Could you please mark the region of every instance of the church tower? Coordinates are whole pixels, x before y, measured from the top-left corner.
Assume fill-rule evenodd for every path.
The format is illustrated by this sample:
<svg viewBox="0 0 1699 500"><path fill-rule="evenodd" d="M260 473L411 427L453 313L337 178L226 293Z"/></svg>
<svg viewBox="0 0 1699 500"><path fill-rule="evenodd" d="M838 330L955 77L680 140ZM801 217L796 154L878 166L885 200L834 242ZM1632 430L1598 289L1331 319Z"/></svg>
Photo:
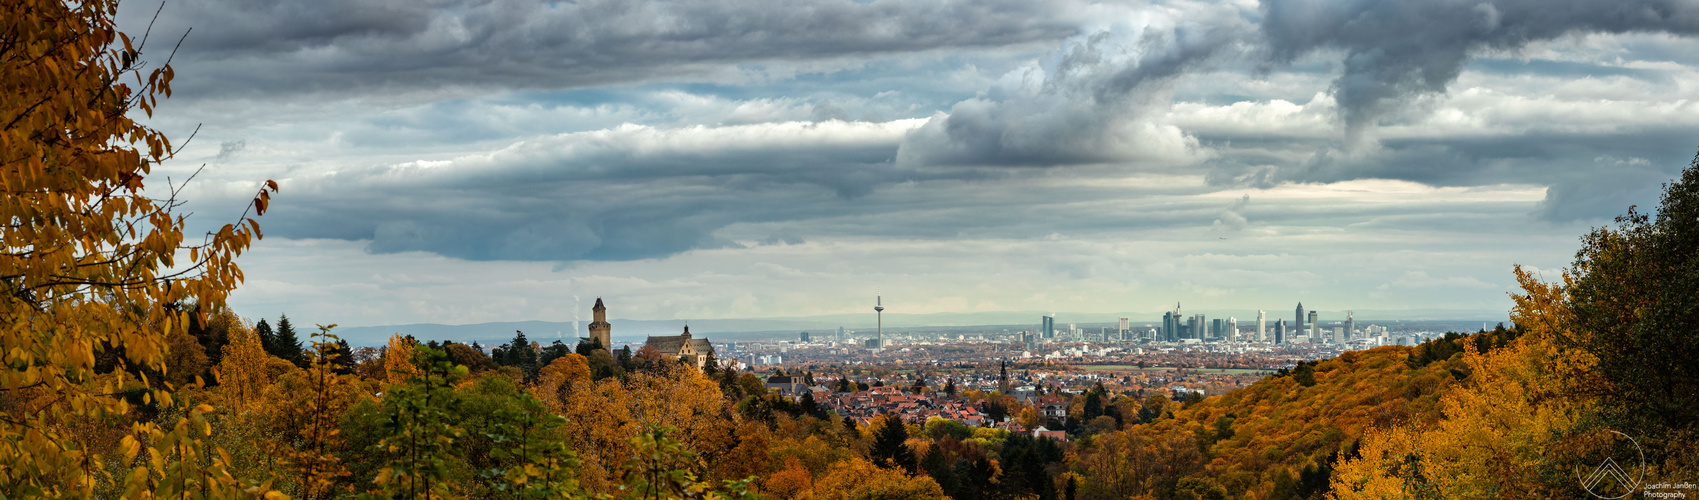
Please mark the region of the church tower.
<svg viewBox="0 0 1699 500"><path fill-rule="evenodd" d="M607 349L611 351L611 326L606 320L606 309L601 299L598 297L593 308L593 322L588 325L590 338L600 342L603 349Z"/></svg>
<svg viewBox="0 0 1699 500"><path fill-rule="evenodd" d="M1012 384L1008 377L1007 364L1006 360L1001 361L1001 368L999 378L999 391L1006 396L1012 393Z"/></svg>

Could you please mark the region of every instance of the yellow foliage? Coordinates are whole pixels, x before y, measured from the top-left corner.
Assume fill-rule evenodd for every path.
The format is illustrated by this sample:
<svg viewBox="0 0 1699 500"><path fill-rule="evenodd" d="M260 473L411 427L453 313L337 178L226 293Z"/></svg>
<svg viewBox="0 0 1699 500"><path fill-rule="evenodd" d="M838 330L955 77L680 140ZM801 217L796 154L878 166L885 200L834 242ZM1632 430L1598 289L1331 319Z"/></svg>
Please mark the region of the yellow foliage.
<svg viewBox="0 0 1699 500"><path fill-rule="evenodd" d="M910 477L899 470L879 468L865 459L855 457L835 464L831 473L816 482L811 496L815 500L932 500L944 498L942 488L929 476Z"/></svg>
<svg viewBox="0 0 1699 500"><path fill-rule="evenodd" d="M1333 499L1433 497L1448 498L1552 497L1536 470L1561 434L1571 427L1584 409L1579 403L1548 397L1569 382L1557 375L1589 361L1556 348L1556 334L1570 325L1562 286L1541 283L1518 267L1515 272L1526 294L1515 296L1516 304L1511 317L1524 331L1512 345L1482 354L1469 342L1462 357L1470 372L1464 384L1441 398L1443 419L1433 426L1398 425L1364 437L1360 458L1342 464L1333 475Z"/></svg>
<svg viewBox="0 0 1699 500"><path fill-rule="evenodd" d="M1040 426L1043 423L1038 413L1032 407L1028 407L1022 409L1018 417L1018 421L1021 425L1030 430Z"/></svg>
<svg viewBox="0 0 1699 500"><path fill-rule="evenodd" d="M412 362L417 352L413 342L402 337L397 333L390 337L383 359L383 364L385 375L385 381L390 384L404 384L409 380L422 374L421 370Z"/></svg>
<svg viewBox="0 0 1699 500"><path fill-rule="evenodd" d="M168 333L167 341L168 353L165 362L165 381L175 387L183 387L194 383L199 374L206 369L208 361L205 351L196 338L183 329L178 329Z"/></svg>
<svg viewBox="0 0 1699 500"><path fill-rule="evenodd" d="M265 352L258 334L246 328L231 329L228 342L223 348L223 358L218 367L220 386L218 391L222 396L220 403L226 407L239 413L254 408L265 390L272 380L267 372L266 367L271 357Z"/></svg>
<svg viewBox="0 0 1699 500"><path fill-rule="evenodd" d="M170 390L147 374L175 368L182 383L192 379L198 346L183 335L192 317L180 304L196 303L215 310L243 277L232 261L259 236L258 224L245 216L195 242L184 240L185 218L172 212L181 204L162 185L144 194L146 176L154 166L172 156L170 140L129 116L134 108L150 114L160 95L170 96L171 65L144 62L139 44L114 27L117 0L9 0L0 4L0 128L0 216L7 223L0 237L0 369L0 392L9 400L0 419L0 481L9 497L86 495L171 496L182 494L222 497L240 493L213 450L203 447L205 407L187 413L170 432L144 421L122 431L132 418L129 404L116 395L140 390L146 400L167 409L176 406ZM126 452L151 458L140 463L96 455L70 427L90 423L128 434ZM251 207L263 211L275 184L267 182ZM108 477L102 470L140 464L126 476Z"/></svg>
<svg viewBox="0 0 1699 500"><path fill-rule="evenodd" d="M708 456L720 456L734 444L730 427L736 424L726 411L719 386L694 369L674 363L663 363L651 369L632 372L622 379L614 377L570 386L567 397L561 399L561 415L568 421L562 428L572 439L573 448L583 463L579 475L582 486L590 492L609 492L621 474L621 467L628 462L633 451L629 440L645 427L669 426L677 429L671 434L689 451Z"/></svg>
<svg viewBox="0 0 1699 500"><path fill-rule="evenodd" d="M546 405L549 410L558 414L564 410L564 399L571 387L590 382L591 374L585 357L575 353L570 353L554 360L548 365L539 370L537 383L530 387L532 394Z"/></svg>
<svg viewBox="0 0 1699 500"><path fill-rule="evenodd" d="M293 370L280 376L267 390L264 405L267 448L279 457L279 464L286 478L294 483L298 497L308 499L328 497L333 480L350 473L331 452L343 443L339 436L338 421L347 410L361 400L372 398L357 376L335 374L334 358L337 354L329 350L335 340L325 327L323 335L316 335L309 367L304 370Z"/></svg>

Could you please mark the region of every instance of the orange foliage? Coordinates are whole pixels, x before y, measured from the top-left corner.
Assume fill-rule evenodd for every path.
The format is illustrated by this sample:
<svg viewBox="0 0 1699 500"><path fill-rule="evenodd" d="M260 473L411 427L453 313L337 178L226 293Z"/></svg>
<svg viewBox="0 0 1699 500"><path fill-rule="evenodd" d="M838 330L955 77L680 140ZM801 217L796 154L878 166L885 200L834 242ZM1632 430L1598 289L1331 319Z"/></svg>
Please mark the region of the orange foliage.
<svg viewBox="0 0 1699 500"><path fill-rule="evenodd" d="M563 412L566 397L572 387L590 382L591 374L585 357L574 352L553 360L549 365L539 370L537 383L530 387L530 392L556 414Z"/></svg>
<svg viewBox="0 0 1699 500"><path fill-rule="evenodd" d="M769 476L763 483L765 493L780 500L800 500L812 498L813 478L809 471L802 465L801 461L794 457L787 457L785 468Z"/></svg>

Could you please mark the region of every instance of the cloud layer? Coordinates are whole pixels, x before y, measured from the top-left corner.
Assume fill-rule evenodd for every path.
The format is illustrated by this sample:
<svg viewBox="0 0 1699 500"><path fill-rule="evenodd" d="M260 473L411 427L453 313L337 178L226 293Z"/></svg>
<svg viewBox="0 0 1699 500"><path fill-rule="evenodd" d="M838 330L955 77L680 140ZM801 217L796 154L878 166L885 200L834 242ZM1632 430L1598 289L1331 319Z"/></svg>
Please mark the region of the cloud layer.
<svg viewBox="0 0 1699 500"><path fill-rule="evenodd" d="M1446 1L1262 0L1132 2L896 0L273 2L168 3L153 35L192 31L177 57L177 96L152 123L169 132L206 127L178 160L158 172L179 179L204 162L210 167L189 189L208 224L224 219L266 177L284 184L263 227L298 248L369 252L381 279L414 272L406 266L468 266L443 278L455 284L501 268L585 274L569 286L592 295L598 286L657 296L656 316L699 314L715 307L763 311L803 307L786 300L838 300L834 291L876 267L943 298L934 309L1002 307L1022 296L1067 311L1066 301L1162 301L1188 294L1241 303L1298 291L1425 307L1456 301L1446 290L1469 290L1470 300L1502 302L1505 282L1491 275L1514 262L1561 266L1575 234L1634 205L1655 203L1660 184L1689 163L1699 130L1699 5L1678 0ZM690 302L663 287L746 289L742 302ZM274 290L313 290L346 301L337 285L259 278ZM153 11L126 3L120 27L137 32ZM1010 285L1042 290L1041 297L1003 292ZM287 304L273 291L257 291L267 304ZM632 266L656 266L678 274L664 277ZM1316 269L1349 260L1337 276ZM472 311L420 312L466 319ZM419 297L448 292L421 283ZM907 253L893 263L877 252Z"/></svg>

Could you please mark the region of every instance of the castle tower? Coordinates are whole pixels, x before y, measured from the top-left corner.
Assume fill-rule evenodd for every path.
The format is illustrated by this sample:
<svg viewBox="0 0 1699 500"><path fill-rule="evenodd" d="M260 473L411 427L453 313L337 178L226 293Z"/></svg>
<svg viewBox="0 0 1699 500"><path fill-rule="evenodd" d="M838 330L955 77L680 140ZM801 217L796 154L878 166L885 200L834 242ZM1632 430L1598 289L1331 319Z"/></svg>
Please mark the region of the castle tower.
<svg viewBox="0 0 1699 500"><path fill-rule="evenodd" d="M593 322L588 325L589 334L591 339L600 342L603 349L607 349L611 351L611 325L606 320L606 309L601 299L598 297L593 307Z"/></svg>

